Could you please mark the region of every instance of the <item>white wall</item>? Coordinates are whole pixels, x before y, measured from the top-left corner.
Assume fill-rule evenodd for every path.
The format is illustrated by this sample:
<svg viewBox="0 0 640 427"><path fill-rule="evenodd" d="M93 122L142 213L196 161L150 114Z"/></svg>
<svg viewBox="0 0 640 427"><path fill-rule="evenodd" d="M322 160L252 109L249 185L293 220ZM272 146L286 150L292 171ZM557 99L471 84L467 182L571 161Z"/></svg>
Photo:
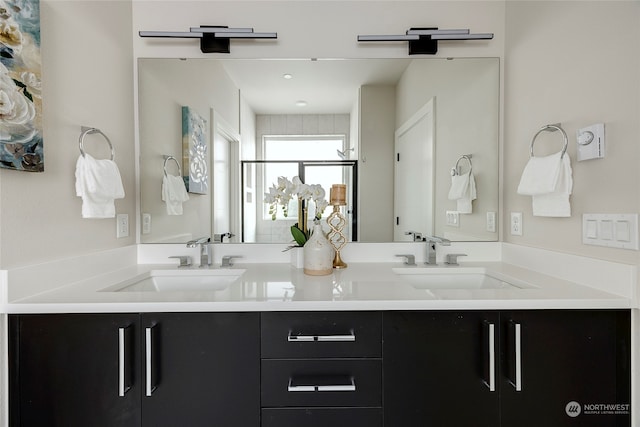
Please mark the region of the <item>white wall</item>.
<svg viewBox="0 0 640 427"><path fill-rule="evenodd" d="M506 3L505 93L504 204L505 219L512 211L523 212L523 237L511 236L505 220L505 238L507 242L615 261L637 263L640 255L635 251L581 245L581 217L583 213L640 213L640 95L640 3L636 1L520 1ZM572 160L574 187L571 218L544 218L531 216L531 197L516 195L520 175L528 159L531 139L543 124L561 122L570 139L568 151ZM576 162L576 129L596 123L606 123L606 159ZM536 141L536 154L557 151L561 146L561 137L551 134Z"/></svg>
<svg viewBox="0 0 640 427"><path fill-rule="evenodd" d="M358 240L362 242L392 242L394 238L394 208L393 204L394 178L394 170L396 90L396 86L385 86L365 85L360 88L359 102L359 117L360 121L359 130L360 139L358 172L359 176L359 229Z"/></svg>
<svg viewBox="0 0 640 427"><path fill-rule="evenodd" d="M43 101L45 173L34 173L0 170L0 204L2 211L0 218L0 257L4 269L133 244L135 240L135 232L130 233L130 238L116 239L115 219L81 219L81 199L75 196L75 163L79 154L78 139L83 125L99 128L109 137L116 151L116 160L122 176L126 197L116 201L116 212L129 214L130 229L135 230L134 132L132 95L133 87L133 59L130 29L132 25L130 1L55 1L41 0L41 49L43 68ZM89 152L98 157L104 153L106 145L96 136L88 136L85 141Z"/></svg>
<svg viewBox="0 0 640 427"><path fill-rule="evenodd" d="M139 85L140 175L141 212L152 214L151 233L142 235L141 242L149 243L183 242L191 238L211 235L212 183L214 161L209 161L209 190L207 194L189 194L190 199L183 204L183 216L168 215L160 196L163 171L163 155L172 155L182 164L182 106L189 106L207 121L207 141L210 157L213 149L211 142L211 109L221 116L235 131L239 132L240 111L238 90L221 65L214 61L159 59L143 59L138 63ZM175 163L168 163L170 173L176 173Z"/></svg>
<svg viewBox="0 0 640 427"><path fill-rule="evenodd" d="M486 215L487 211L498 212L499 200L498 178L499 162L499 148L500 80L500 64L498 59L464 59L444 60L413 61L404 73L397 86L396 107L396 130L431 99L435 97L434 107L435 127L435 234L454 240L472 241L477 240L498 240L498 232L486 232ZM446 226L446 210L457 210L455 201L447 200L451 179L450 171L460 156L471 153L478 197L473 203L473 213L459 216L459 227ZM465 160L459 164L465 173L469 168Z"/></svg>

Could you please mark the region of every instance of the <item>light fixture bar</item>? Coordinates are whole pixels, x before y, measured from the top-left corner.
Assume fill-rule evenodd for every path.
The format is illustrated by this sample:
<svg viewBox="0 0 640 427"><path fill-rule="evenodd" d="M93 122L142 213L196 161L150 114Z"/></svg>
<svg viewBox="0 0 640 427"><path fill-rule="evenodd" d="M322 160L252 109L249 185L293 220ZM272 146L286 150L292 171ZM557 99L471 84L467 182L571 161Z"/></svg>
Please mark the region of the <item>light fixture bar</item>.
<svg viewBox="0 0 640 427"><path fill-rule="evenodd" d="M469 29L445 29L441 30L437 29L411 29L407 31L407 34L426 35L431 35L429 36L438 35L446 35L467 34L471 33Z"/></svg>
<svg viewBox="0 0 640 427"><path fill-rule="evenodd" d="M274 32L270 33L236 32L215 32L213 37L220 38L240 38L263 39L276 39L278 34Z"/></svg>
<svg viewBox="0 0 640 427"><path fill-rule="evenodd" d="M203 37L202 33L184 32L179 32L157 31L139 31L139 37L164 38L201 38Z"/></svg>
<svg viewBox="0 0 640 427"><path fill-rule="evenodd" d="M235 28L217 27L213 26L211 27L191 27L190 30L191 32L200 33L225 33L229 32L236 33L253 33L254 29L252 28Z"/></svg>
<svg viewBox="0 0 640 427"><path fill-rule="evenodd" d="M230 39L277 39L277 32L266 32L256 33L253 28L229 28L225 26L213 26L190 27L190 32L151 31L140 31L138 36L143 37L168 38L196 38L200 39L200 48L203 53L230 53Z"/></svg>
<svg viewBox="0 0 640 427"><path fill-rule="evenodd" d="M406 41L419 40L421 36L412 34L408 34L406 35L359 35L357 40L361 42L374 41Z"/></svg>
<svg viewBox="0 0 640 427"><path fill-rule="evenodd" d="M433 35L430 37L434 40L472 40L489 39L493 39L493 33L478 33L474 34L469 34L465 35L461 34L441 35Z"/></svg>
<svg viewBox="0 0 640 427"><path fill-rule="evenodd" d="M493 33L486 33L470 34L470 29L440 29L436 27L413 27L406 31L406 35L358 35L357 40L360 42L375 42L398 41L404 41L408 42L408 51L409 55L424 54L432 55L437 53L438 49L438 41L453 40L470 40L493 39Z"/></svg>

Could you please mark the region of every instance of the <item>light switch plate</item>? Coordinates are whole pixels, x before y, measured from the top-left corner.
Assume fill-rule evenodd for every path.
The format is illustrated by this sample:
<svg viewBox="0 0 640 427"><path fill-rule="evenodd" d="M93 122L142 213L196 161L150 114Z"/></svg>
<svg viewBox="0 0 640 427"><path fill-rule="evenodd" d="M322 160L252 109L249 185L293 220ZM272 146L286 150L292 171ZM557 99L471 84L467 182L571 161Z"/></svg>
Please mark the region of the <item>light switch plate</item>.
<svg viewBox="0 0 640 427"><path fill-rule="evenodd" d="M635 250L639 250L638 221L638 214L583 214L583 244Z"/></svg>
<svg viewBox="0 0 640 427"><path fill-rule="evenodd" d="M446 211L446 225L453 227L460 227L459 220L460 220L459 213L458 211Z"/></svg>
<svg viewBox="0 0 640 427"><path fill-rule="evenodd" d="M486 228L487 232L496 232L496 212L494 212L490 211L486 213Z"/></svg>

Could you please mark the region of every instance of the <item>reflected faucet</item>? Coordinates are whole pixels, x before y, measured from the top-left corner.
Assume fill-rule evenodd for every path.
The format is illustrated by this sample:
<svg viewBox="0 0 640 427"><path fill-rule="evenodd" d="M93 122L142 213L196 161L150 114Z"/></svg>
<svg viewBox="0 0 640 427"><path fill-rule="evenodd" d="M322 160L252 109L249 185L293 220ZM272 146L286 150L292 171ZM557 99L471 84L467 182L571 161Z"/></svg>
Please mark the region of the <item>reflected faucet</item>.
<svg viewBox="0 0 640 427"><path fill-rule="evenodd" d="M200 268L207 268L211 267L212 263L212 256L211 251L210 238L205 236L200 238L189 241L186 245L189 248L194 248L200 246Z"/></svg>
<svg viewBox="0 0 640 427"><path fill-rule="evenodd" d="M423 241L423 238L422 233L413 231L407 231L403 234L407 235L411 235L414 242L418 242Z"/></svg>
<svg viewBox="0 0 640 427"><path fill-rule="evenodd" d="M436 244L440 244L443 246L450 246L451 242L447 239L434 236L427 236L423 238L426 243L426 259L425 264L430 265L437 265L436 258Z"/></svg>

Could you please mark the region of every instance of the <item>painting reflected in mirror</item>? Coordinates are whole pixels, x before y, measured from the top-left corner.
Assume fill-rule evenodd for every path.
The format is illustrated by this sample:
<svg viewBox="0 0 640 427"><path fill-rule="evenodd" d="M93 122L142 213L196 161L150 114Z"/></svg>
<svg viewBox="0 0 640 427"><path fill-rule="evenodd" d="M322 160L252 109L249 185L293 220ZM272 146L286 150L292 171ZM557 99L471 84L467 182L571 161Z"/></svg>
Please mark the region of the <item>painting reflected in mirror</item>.
<svg viewBox="0 0 640 427"><path fill-rule="evenodd" d="M432 59L276 60L211 59L138 59L139 84L140 197L143 219L141 243L183 243L195 237L232 233L231 243L290 243L292 218L270 216L265 194L278 177L304 176L304 182L321 184L327 193L333 184L347 184L349 198L343 209L348 225L345 229L349 241L368 242L412 241L411 232L440 236L455 241L496 241L497 231L487 231L486 214L498 211L499 62L498 58ZM167 215L160 193L165 156L183 157L181 108L186 104L203 119L210 171L207 181L208 193L192 194L183 205L183 215ZM474 166L460 165L456 181L451 174L461 156L470 156ZM468 181L460 189L460 174ZM468 191L473 179L474 197ZM451 194L466 198L463 204Z"/></svg>

